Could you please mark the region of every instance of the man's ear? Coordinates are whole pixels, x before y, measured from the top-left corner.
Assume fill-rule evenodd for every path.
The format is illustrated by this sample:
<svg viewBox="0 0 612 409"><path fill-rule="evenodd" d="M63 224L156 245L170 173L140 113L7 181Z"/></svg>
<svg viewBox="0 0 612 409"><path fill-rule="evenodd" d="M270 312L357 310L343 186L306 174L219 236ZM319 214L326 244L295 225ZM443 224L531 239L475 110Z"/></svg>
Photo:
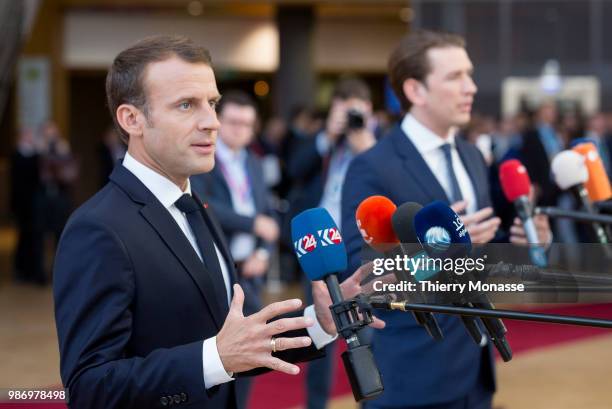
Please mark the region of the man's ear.
<svg viewBox="0 0 612 409"><path fill-rule="evenodd" d="M121 104L116 111L116 117L121 128L131 136L137 136L142 135L146 120L142 111L141 111L133 105L129 104Z"/></svg>
<svg viewBox="0 0 612 409"><path fill-rule="evenodd" d="M425 100L427 91L423 83L412 78L404 80L403 87L403 91L406 98L415 106L419 106L423 104Z"/></svg>

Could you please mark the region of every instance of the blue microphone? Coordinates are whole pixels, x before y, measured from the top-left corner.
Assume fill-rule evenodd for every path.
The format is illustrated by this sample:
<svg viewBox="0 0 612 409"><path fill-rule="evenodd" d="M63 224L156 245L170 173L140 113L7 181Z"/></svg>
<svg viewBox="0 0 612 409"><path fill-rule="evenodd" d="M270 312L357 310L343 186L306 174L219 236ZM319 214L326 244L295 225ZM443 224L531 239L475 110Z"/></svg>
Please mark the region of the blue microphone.
<svg viewBox="0 0 612 409"><path fill-rule="evenodd" d="M314 208L305 211L293 218L291 224L292 239L296 256L301 267L311 281L321 280L331 274L345 271L347 267L347 260L346 249L339 231L330 214L324 208Z"/></svg>
<svg viewBox="0 0 612 409"><path fill-rule="evenodd" d="M414 217L414 225L415 231L420 242L431 257L445 258L448 257L459 257L467 255L471 250L471 240L468 232L460 218L448 205L441 201L434 201L417 212Z"/></svg>
<svg viewBox="0 0 612 409"><path fill-rule="evenodd" d="M383 390L382 380L371 351L369 344L361 345L357 333L358 329L371 322L371 314L364 320L359 319L356 301L344 301L338 279L337 274L346 270L347 266L347 258L345 246L338 228L329 213L324 208L312 208L304 211L293 218L291 222L291 231L294 248L299 264L311 281L324 280L327 286L332 302L330 308L337 331L347 342L347 350L342 355L344 365L356 401L371 399L379 395Z"/></svg>
<svg viewBox="0 0 612 409"><path fill-rule="evenodd" d="M468 256L471 251L471 240L466 228L458 215L447 205L440 201L434 201L417 212L414 217L414 225L417 236L428 254L433 258L455 258ZM505 337L507 330L501 319L493 318L480 318L490 337L505 362L512 359L512 351ZM464 324L475 342L482 344L483 335L474 317L461 316ZM477 302L464 304L464 306L474 306L478 308L496 309L485 294L479 294ZM450 273L444 277L451 281L457 281L457 275ZM471 274L465 273L470 278Z"/></svg>

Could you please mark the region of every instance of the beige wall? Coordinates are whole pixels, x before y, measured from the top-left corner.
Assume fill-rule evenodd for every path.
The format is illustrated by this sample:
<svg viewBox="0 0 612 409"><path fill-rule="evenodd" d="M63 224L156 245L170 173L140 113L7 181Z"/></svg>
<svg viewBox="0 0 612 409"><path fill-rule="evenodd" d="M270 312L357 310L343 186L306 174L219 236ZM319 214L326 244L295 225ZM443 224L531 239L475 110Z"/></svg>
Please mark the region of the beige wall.
<svg viewBox="0 0 612 409"><path fill-rule="evenodd" d="M273 19L236 17L198 18L153 15L140 13L125 14L94 12L68 12L65 16L64 46L63 59L68 68L106 68L119 51L138 39L155 33L186 34L210 49L216 67L251 72L274 72L278 66L278 33ZM358 71L385 72L388 53L407 29L401 21L362 19L320 19L315 26L314 43L316 69L326 71Z"/></svg>

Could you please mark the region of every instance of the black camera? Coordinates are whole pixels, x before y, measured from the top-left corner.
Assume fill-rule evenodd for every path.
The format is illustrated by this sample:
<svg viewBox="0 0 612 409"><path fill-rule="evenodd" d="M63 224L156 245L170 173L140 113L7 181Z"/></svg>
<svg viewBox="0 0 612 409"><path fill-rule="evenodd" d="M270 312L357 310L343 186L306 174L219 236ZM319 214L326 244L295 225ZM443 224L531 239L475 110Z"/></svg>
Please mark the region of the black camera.
<svg viewBox="0 0 612 409"><path fill-rule="evenodd" d="M365 120L363 114L359 111L354 109L350 109L347 114L347 130L356 130L361 129L365 127Z"/></svg>

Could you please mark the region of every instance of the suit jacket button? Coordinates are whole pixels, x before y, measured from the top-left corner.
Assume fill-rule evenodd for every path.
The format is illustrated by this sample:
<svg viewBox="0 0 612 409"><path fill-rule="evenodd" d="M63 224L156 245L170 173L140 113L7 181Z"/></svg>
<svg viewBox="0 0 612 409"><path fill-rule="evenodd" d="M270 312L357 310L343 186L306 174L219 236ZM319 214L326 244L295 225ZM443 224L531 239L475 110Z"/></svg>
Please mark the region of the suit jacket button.
<svg viewBox="0 0 612 409"><path fill-rule="evenodd" d="M187 400L187 395L186 393L182 393L180 394L181 402L186 402Z"/></svg>
<svg viewBox="0 0 612 409"><path fill-rule="evenodd" d="M168 399L166 397L162 397L160 400L161 405L163 406L167 406L168 404Z"/></svg>
<svg viewBox="0 0 612 409"><path fill-rule="evenodd" d="M176 404L180 404L181 402L181 397L177 394L176 393L173 397L175 405Z"/></svg>

